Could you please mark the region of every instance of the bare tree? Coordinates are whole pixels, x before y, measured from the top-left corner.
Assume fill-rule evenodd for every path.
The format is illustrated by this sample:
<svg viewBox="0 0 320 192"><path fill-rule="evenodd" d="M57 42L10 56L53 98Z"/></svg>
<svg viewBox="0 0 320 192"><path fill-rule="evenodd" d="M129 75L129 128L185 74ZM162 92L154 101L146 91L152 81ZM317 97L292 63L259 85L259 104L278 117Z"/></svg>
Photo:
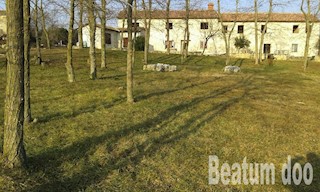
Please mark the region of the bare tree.
<svg viewBox="0 0 320 192"><path fill-rule="evenodd" d="M84 8L84 4L83 0L79 0L79 15L78 30L78 36L79 48L82 49L83 47L83 36L82 32L83 24L83 16Z"/></svg>
<svg viewBox="0 0 320 192"><path fill-rule="evenodd" d="M6 0L7 27L7 48L8 46L7 55L7 75L6 96L4 114L4 125L3 148L4 165L9 168L22 167L26 166L26 154L23 141L24 113L24 37L23 28L24 24L23 13L23 1L19 0Z"/></svg>
<svg viewBox="0 0 320 192"><path fill-rule="evenodd" d="M315 12L313 15L312 11L311 0L302 0L300 8L305 18L306 30L306 39L304 53L304 71L306 71L308 67L308 60L310 43L310 39L312 32L313 26L317 19L316 17L319 13L320 9L320 2L319 2ZM304 7L305 5L306 2L306 8ZM308 10L305 10L306 9Z"/></svg>
<svg viewBox="0 0 320 192"><path fill-rule="evenodd" d="M223 16L221 12L221 4L220 0L217 0L218 6L218 12L217 12L219 19L220 25L221 23L222 32L225 44L226 54L226 60L225 64L228 65L229 65L230 61L230 52L231 40L231 36L233 32L236 25L238 13L239 0L236 0L236 13L234 15L233 24L231 30L225 29L224 21L223 20Z"/></svg>
<svg viewBox="0 0 320 192"><path fill-rule="evenodd" d="M258 35L258 0L254 0L254 11L255 15L254 17L255 29L254 27L255 35L255 55L254 53L255 57L255 63L256 65L259 64L259 51L258 46L259 48Z"/></svg>
<svg viewBox="0 0 320 192"><path fill-rule="evenodd" d="M208 43L210 39L214 39L214 38L218 33L221 30L216 29L214 26L213 22L208 22L208 26L209 24L208 29L209 29L208 31L204 33L203 38L204 36L204 41L202 45L203 46L201 55L204 55L204 53L207 48Z"/></svg>
<svg viewBox="0 0 320 192"><path fill-rule="evenodd" d="M133 90L133 48L132 28L132 12L133 0L127 0L127 26L128 36L127 55L127 102L130 103L134 103Z"/></svg>
<svg viewBox="0 0 320 192"><path fill-rule="evenodd" d="M70 17L69 21L68 36L67 54L67 61L66 65L67 75L68 81L71 83L75 81L75 77L74 73L73 64L72 59L73 61L72 48L73 31L74 21L74 12L75 2L74 0L70 0Z"/></svg>
<svg viewBox="0 0 320 192"><path fill-rule="evenodd" d="M144 13L144 24L146 32L145 37L144 55L144 64L148 64L149 45L150 39L151 21L152 4L152 0L149 0L148 5L148 9L146 5L145 0L142 0L142 5Z"/></svg>
<svg viewBox="0 0 320 192"><path fill-rule="evenodd" d="M264 27L263 27L260 39L259 55L259 63L263 62L262 61L263 47L264 41L264 37L267 31L267 27L270 20L273 8L273 0L269 0L269 8L266 20L264 24Z"/></svg>
<svg viewBox="0 0 320 192"><path fill-rule="evenodd" d="M40 42L39 35L38 18L38 11L39 9L38 4L38 0L35 0L34 15L35 31L36 47L36 64L41 65L43 64L41 57Z"/></svg>
<svg viewBox="0 0 320 192"><path fill-rule="evenodd" d="M97 78L96 61L96 56L95 39L96 29L95 12L94 14L95 8L95 4L94 0L88 0L88 14L90 30L90 45L89 54L90 72L90 79L94 80Z"/></svg>
<svg viewBox="0 0 320 192"><path fill-rule="evenodd" d="M46 28L45 14L44 11L43 4L43 0L40 0L40 8L41 18L42 26L42 30L45 35L47 44L47 48L50 49L51 49L49 34Z"/></svg>
<svg viewBox="0 0 320 192"><path fill-rule="evenodd" d="M27 124L31 122L32 120L31 112L30 85L30 61L29 63L30 57L30 19L31 21L30 12L30 0L23 0L23 7L24 27L23 25L24 31L24 96L25 100L24 107L24 123Z"/></svg>
<svg viewBox="0 0 320 192"><path fill-rule="evenodd" d="M106 8L106 0L101 0L101 14L100 18L101 22L101 68L106 68L106 15L107 17Z"/></svg>
<svg viewBox="0 0 320 192"><path fill-rule="evenodd" d="M185 25L184 38L182 46L182 54L181 61L182 63L186 60L188 56L188 52L190 36L189 24L190 10L190 0L185 0Z"/></svg>
<svg viewBox="0 0 320 192"><path fill-rule="evenodd" d="M171 49L170 45L169 41L170 43L170 8L171 0L166 0L166 38L167 50L167 54L170 54L170 49Z"/></svg>

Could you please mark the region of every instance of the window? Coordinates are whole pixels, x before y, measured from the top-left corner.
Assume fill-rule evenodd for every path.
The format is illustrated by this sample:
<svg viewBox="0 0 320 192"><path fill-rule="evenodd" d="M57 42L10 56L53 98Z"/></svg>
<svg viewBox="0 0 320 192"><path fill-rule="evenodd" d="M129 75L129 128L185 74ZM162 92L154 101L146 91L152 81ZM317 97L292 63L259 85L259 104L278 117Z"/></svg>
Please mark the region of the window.
<svg viewBox="0 0 320 192"><path fill-rule="evenodd" d="M105 38L105 43L107 44L111 44L111 34L110 33L106 33Z"/></svg>
<svg viewBox="0 0 320 192"><path fill-rule="evenodd" d="M298 25L294 25L293 28L293 33L299 33L299 26Z"/></svg>
<svg viewBox="0 0 320 192"><path fill-rule="evenodd" d="M238 28L238 32L239 34L243 34L244 30L244 26L243 25L239 25Z"/></svg>
<svg viewBox="0 0 320 192"><path fill-rule="evenodd" d="M265 29L265 33L267 33L267 29L265 25L261 25L261 32L262 34Z"/></svg>
<svg viewBox="0 0 320 192"><path fill-rule="evenodd" d="M207 43L206 45L205 41L200 41L200 49L208 48L207 47Z"/></svg>
<svg viewBox="0 0 320 192"><path fill-rule="evenodd" d="M169 22L171 23L167 23L166 25L166 29L173 29L173 23Z"/></svg>
<svg viewBox="0 0 320 192"><path fill-rule="evenodd" d="M123 47L126 48L128 47L128 38L123 38Z"/></svg>
<svg viewBox="0 0 320 192"><path fill-rule="evenodd" d="M292 44L292 52L298 52L298 44Z"/></svg>
<svg viewBox="0 0 320 192"><path fill-rule="evenodd" d="M139 27L139 23L132 23L132 27Z"/></svg>
<svg viewBox="0 0 320 192"><path fill-rule="evenodd" d="M202 22L200 28L203 29L208 29L208 22Z"/></svg>
<svg viewBox="0 0 320 192"><path fill-rule="evenodd" d="M165 45L165 48L166 50L168 45L170 48L174 48L174 43L171 39L171 41L168 42L168 40Z"/></svg>
<svg viewBox="0 0 320 192"><path fill-rule="evenodd" d="M229 26L225 25L223 27L223 33L227 33L228 31L228 27Z"/></svg>

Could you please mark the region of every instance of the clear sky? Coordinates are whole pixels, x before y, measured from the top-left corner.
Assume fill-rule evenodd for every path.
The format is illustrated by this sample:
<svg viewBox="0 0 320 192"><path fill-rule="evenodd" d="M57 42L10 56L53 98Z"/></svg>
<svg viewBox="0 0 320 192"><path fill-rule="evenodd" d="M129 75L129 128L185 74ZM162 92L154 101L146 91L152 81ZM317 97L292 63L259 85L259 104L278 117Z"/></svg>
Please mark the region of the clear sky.
<svg viewBox="0 0 320 192"><path fill-rule="evenodd" d="M300 5L301 0L274 0L274 3L280 4L280 3L284 5L279 5L275 7L275 11L278 12L300 12ZM221 0L221 3L224 11L230 11L234 10L234 4L235 0ZM201 3L196 3L198 7L196 8L206 9L209 2L213 2L215 4L215 8L217 7L216 2L216 0L202 0ZM252 7L253 3L253 0L239 0L240 2L240 7ZM3 10L5 9L5 0L0 0L0 9ZM263 7L262 10L263 11L263 8L265 11L268 9L267 6L267 0L264 0L266 5L264 9ZM177 0L177 2L182 2L182 0ZM191 0L191 2L194 1L196 1L195 0ZM199 0L196 0L197 1L199 2Z"/></svg>
<svg viewBox="0 0 320 192"><path fill-rule="evenodd" d="M273 2L278 5L274 5L274 12L300 12L300 6L301 0L273 0ZM190 0L192 5L193 10L194 9L207 9L207 7L208 3L213 2L214 4L215 9L217 9L217 0ZM235 10L235 0L221 0L222 11L225 12L234 12ZM253 4L253 0L239 0L239 7L244 11L252 11ZM172 0L173 7L171 8L176 9L182 9L183 4L185 0ZM258 1L262 2L261 7L259 10L261 12L266 12L268 9L268 1L270 0L260 0ZM5 0L0 0L0 10L5 10ZM111 20L107 22L110 25L114 25L116 24L114 20ZM60 23L63 25L67 25L67 23ZM110 1L112 0L108 0L106 1Z"/></svg>

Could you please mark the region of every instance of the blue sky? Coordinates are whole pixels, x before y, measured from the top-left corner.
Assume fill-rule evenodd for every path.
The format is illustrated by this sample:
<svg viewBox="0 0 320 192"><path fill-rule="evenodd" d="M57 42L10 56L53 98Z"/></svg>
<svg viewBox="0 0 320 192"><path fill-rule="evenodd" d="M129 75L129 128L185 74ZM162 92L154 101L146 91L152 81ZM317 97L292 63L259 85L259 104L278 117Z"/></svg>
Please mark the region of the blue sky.
<svg viewBox="0 0 320 192"><path fill-rule="evenodd" d="M299 3L302 1L298 0L274 0L275 3L283 3L288 1L292 1L289 3L284 4L286 5L281 6L277 6L275 10L277 12L300 12ZM234 8L234 4L235 0L221 0L222 6L224 11L232 11ZM206 9L209 2L214 2L216 8L216 0L202 0L200 4L199 3L199 8ZM240 6L243 7L252 7L253 1L254 0L240 0ZM1 0L0 3L0 9L3 10L5 9L5 5L4 0ZM266 12L267 8L267 6L265 9ZM179 0L180 2L182 1L180 0ZM193 0L191 0L192 3Z"/></svg>

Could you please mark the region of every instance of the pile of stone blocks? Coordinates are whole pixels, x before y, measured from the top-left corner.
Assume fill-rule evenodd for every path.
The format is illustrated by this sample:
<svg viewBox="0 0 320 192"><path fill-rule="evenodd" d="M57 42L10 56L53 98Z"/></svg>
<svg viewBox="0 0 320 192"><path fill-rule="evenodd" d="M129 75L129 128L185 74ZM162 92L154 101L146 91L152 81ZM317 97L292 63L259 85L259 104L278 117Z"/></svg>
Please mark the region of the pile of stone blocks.
<svg viewBox="0 0 320 192"><path fill-rule="evenodd" d="M159 63L155 64L148 64L143 66L143 70L153 71L164 72L170 72L177 71L177 67L176 65L172 65L166 64Z"/></svg>
<svg viewBox="0 0 320 192"><path fill-rule="evenodd" d="M234 66L228 65L230 66L225 66L223 70L225 73L237 73L241 71L240 67L236 66Z"/></svg>

